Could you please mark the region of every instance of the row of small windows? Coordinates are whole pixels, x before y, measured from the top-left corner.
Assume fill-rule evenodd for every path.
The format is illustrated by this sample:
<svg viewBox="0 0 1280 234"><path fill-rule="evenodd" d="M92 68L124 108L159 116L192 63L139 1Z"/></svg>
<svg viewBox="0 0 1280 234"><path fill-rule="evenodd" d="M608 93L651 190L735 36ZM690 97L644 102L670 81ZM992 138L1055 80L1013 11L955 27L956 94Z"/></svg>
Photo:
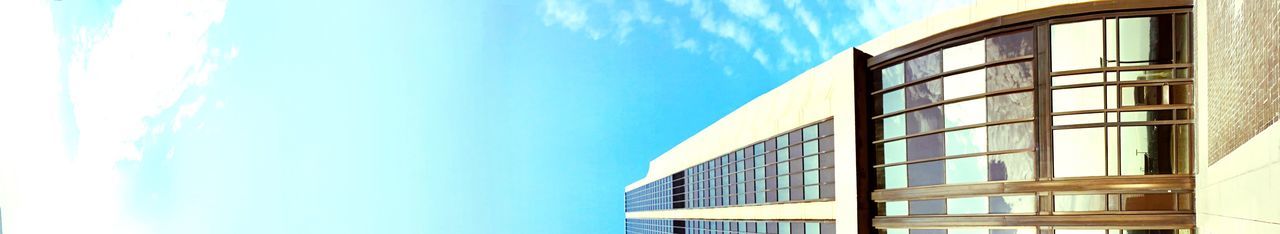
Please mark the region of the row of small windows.
<svg viewBox="0 0 1280 234"><path fill-rule="evenodd" d="M637 211L686 208L691 207L716 207L826 199L835 199L834 162L834 132L832 120L826 120L751 145L689 168L665 178L626 192L626 211Z"/></svg>
<svg viewBox="0 0 1280 234"><path fill-rule="evenodd" d="M673 220L651 219L626 219L626 232L632 234L669 234L673 233L684 234L813 234L832 234L836 233L834 221L819 221L799 222L777 221L728 221L706 220Z"/></svg>

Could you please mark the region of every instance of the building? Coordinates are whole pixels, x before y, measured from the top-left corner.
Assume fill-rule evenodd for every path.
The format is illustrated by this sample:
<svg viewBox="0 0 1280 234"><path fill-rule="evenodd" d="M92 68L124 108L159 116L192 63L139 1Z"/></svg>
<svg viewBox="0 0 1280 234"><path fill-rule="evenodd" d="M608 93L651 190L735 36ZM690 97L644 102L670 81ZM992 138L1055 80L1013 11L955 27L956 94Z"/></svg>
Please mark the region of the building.
<svg viewBox="0 0 1280 234"><path fill-rule="evenodd" d="M1133 233L1280 233L1280 169L1280 23L1280 0L1150 0L1114 1L980 0L975 4L934 15L843 52L743 106L651 161L647 176L626 187L626 233L886 233L893 234L973 233L1106 234Z"/></svg>

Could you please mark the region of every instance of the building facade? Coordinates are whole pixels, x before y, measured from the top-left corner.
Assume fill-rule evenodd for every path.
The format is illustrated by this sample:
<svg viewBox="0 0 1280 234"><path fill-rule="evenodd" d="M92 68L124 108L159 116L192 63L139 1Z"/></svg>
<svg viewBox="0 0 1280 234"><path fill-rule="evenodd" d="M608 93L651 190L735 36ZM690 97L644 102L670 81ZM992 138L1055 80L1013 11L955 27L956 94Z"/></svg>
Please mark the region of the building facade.
<svg viewBox="0 0 1280 234"><path fill-rule="evenodd" d="M843 52L743 106L653 160L646 176L625 188L626 233L812 233L964 234L1280 233L1280 149L1280 5L1280 0L1153 0L1105 1L989 0L935 15Z"/></svg>

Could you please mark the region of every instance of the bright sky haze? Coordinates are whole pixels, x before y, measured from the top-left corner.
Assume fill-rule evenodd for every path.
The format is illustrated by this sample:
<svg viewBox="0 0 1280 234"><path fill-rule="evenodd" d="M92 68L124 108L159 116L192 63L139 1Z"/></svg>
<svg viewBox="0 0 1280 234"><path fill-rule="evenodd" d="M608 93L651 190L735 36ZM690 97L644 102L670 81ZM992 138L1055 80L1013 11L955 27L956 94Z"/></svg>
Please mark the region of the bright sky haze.
<svg viewBox="0 0 1280 234"><path fill-rule="evenodd" d="M846 1L680 0L650 1L582 0L492 1L396 0L360 1L147 0L0 0L0 119L0 220L4 233L623 233L623 187L645 175L649 161L744 103L834 55L891 29L965 1Z"/></svg>

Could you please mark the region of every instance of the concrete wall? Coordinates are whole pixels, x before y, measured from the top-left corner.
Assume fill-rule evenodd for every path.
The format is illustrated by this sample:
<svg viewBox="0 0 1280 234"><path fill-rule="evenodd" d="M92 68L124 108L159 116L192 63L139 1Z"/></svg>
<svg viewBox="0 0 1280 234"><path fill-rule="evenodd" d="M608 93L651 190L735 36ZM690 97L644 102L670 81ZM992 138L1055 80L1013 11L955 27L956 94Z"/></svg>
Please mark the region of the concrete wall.
<svg viewBox="0 0 1280 234"><path fill-rule="evenodd" d="M1198 166L1196 202L1198 233L1214 234L1241 233L1280 233L1280 124L1275 123L1276 116L1280 114L1280 86L1280 64L1277 59L1280 51L1280 1L1268 0L1197 0L1195 9L1196 27L1196 45L1195 68L1197 103L1197 160Z"/></svg>

